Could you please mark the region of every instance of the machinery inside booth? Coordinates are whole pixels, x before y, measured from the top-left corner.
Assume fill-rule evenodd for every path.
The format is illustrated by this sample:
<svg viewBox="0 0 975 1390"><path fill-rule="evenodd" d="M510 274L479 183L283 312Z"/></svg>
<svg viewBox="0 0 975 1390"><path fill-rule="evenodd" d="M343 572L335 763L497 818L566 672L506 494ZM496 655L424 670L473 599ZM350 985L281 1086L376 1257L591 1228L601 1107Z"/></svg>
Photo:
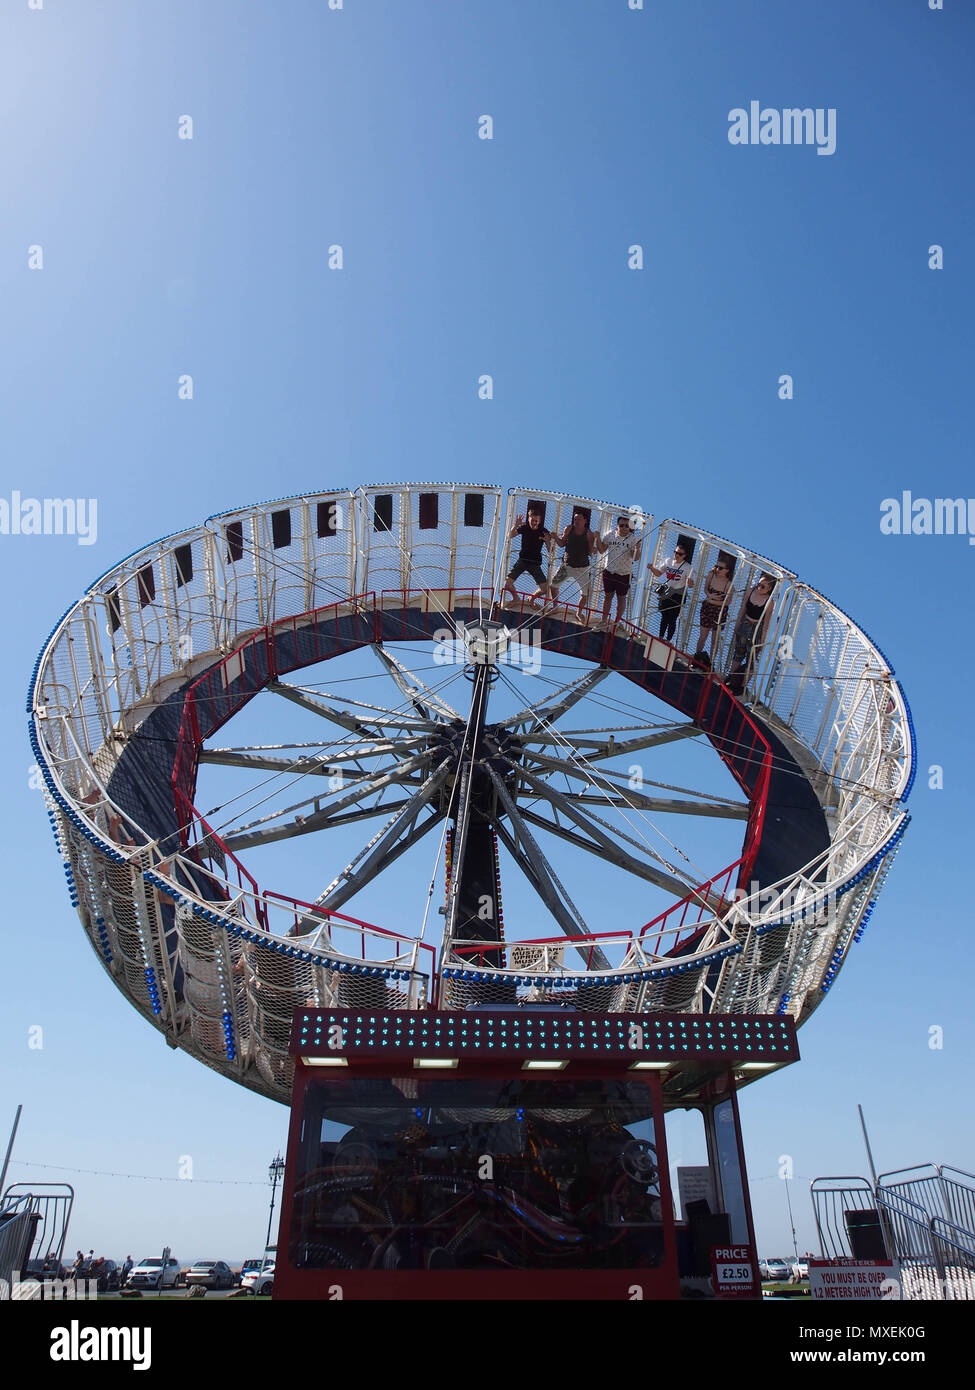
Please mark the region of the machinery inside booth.
<svg viewBox="0 0 975 1390"><path fill-rule="evenodd" d="M275 1288L276 1298L543 1298L669 1299L758 1293L755 1248L736 1097L741 1082L797 1058L793 1021L779 1017L702 1018L661 1015L595 1017L563 1011L495 1008L457 1014L300 1011L294 1021L295 1084ZM695 1186L673 1193L667 1133L689 1110L698 1112L706 1142L706 1161L692 1170Z"/></svg>

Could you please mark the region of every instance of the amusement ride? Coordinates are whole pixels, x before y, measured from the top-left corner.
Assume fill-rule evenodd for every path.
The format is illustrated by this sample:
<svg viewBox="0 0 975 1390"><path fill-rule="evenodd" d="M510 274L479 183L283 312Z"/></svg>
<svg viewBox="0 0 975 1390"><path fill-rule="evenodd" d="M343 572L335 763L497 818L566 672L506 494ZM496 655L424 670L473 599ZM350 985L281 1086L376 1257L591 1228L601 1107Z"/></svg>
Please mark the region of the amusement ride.
<svg viewBox="0 0 975 1390"><path fill-rule="evenodd" d="M141 548L95 582L54 627L39 656L28 694L31 739L71 900L110 979L166 1041L237 1082L293 1107L276 1287L295 1297L354 1296L473 1297L535 1294L561 1279L566 1296L710 1296L724 1287L715 1249L744 1270L756 1264L735 1092L796 1057L795 1031L823 1001L866 927L906 828L916 759L910 709L888 658L842 609L771 558L682 520L655 521L642 507L525 488L440 483L342 489L239 508ZM505 592L520 521L532 509L557 541L578 515L602 538L625 516L640 545L622 615L603 620L601 591L551 590L559 547L545 549L545 585ZM666 1114L692 1108L705 1117L709 1171L696 1201L688 1177L678 1222L664 1155ZM660 637L660 569L679 548L695 574L668 641ZM706 658L698 637L704 578L719 564L730 574L729 601ZM759 637L736 665L739 613L759 582L771 590Z"/></svg>

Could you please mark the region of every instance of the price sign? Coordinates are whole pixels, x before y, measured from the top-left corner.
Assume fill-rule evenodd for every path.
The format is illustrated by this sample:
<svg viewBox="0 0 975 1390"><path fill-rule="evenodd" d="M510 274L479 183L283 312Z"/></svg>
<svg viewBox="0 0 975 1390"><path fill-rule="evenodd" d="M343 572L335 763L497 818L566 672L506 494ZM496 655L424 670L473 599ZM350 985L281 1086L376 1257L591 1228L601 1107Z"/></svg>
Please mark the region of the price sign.
<svg viewBox="0 0 975 1390"><path fill-rule="evenodd" d="M711 1252L713 1285L718 1298L756 1298L756 1289L751 1246L714 1247Z"/></svg>

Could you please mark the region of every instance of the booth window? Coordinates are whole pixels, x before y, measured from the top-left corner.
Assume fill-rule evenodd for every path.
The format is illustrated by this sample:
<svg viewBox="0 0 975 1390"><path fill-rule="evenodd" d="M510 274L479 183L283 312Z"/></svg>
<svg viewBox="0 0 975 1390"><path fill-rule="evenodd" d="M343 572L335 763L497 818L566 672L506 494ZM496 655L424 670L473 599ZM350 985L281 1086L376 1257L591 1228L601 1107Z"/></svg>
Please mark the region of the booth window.
<svg viewBox="0 0 975 1390"><path fill-rule="evenodd" d="M715 1105L713 1113L713 1125L714 1141L725 1210L729 1216L731 1242L737 1244L748 1243L749 1233L744 1185L741 1167L733 1103L730 1098Z"/></svg>
<svg viewBox="0 0 975 1390"><path fill-rule="evenodd" d="M295 1268L622 1269L655 1267L664 1261L663 1231L652 1091L643 1081L416 1078L345 1077L309 1083L304 1094L301 1149L296 1176L290 1258Z"/></svg>

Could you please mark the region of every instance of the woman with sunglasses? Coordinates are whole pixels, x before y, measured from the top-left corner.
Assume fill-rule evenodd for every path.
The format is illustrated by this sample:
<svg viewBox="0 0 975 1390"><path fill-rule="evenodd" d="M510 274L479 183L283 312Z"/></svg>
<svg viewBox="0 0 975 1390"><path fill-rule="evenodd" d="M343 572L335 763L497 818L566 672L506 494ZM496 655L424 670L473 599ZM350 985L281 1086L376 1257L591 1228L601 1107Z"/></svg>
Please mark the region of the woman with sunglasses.
<svg viewBox="0 0 975 1390"><path fill-rule="evenodd" d="M716 654L718 641L729 610L732 591L730 565L725 557L720 557L707 576L704 582L704 600L701 605L700 622L700 635L695 660L710 667ZM711 655L707 654L709 641L711 645Z"/></svg>
<svg viewBox="0 0 975 1390"><path fill-rule="evenodd" d="M663 583L659 586L660 637L669 643L674 636L679 615L688 591L693 585L693 575L684 544L678 543L673 556L664 561L661 567L649 566L655 576L663 576Z"/></svg>
<svg viewBox="0 0 975 1390"><path fill-rule="evenodd" d="M764 643L773 606L771 600L776 582L772 576L763 573L757 583L744 596L741 610L734 634L733 668L726 678L726 683L735 695L741 695Z"/></svg>

